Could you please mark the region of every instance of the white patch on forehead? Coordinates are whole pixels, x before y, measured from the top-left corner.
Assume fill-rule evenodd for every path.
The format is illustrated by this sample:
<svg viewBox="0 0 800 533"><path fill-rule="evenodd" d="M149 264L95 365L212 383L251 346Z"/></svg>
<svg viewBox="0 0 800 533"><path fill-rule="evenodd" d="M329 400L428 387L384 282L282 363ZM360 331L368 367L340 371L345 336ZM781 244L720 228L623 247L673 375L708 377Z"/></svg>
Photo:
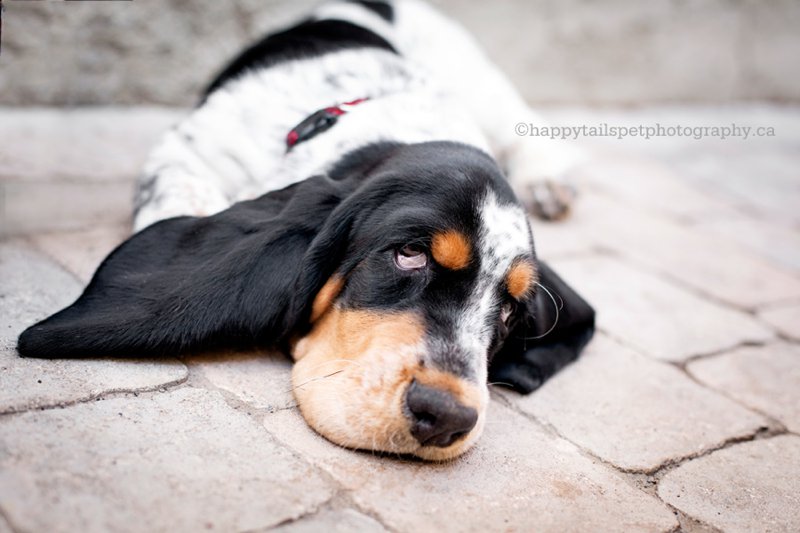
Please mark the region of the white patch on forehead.
<svg viewBox="0 0 800 533"><path fill-rule="evenodd" d="M472 363L477 364L478 380L485 381L487 366L480 357L484 357L491 341L493 330L493 322L490 318L497 310L498 285L502 283L506 273L516 257L531 253L527 218L523 209L516 204L501 204L493 191L489 189L479 209L480 223L478 250L481 265L476 284L462 311L458 325L458 345L469 356Z"/></svg>
<svg viewBox="0 0 800 533"><path fill-rule="evenodd" d="M524 210L517 204L500 204L494 192L489 189L480 208L481 228L481 236L480 251L483 264L481 271L486 271L487 262L494 267L501 266L505 263L506 268L510 266L510 262L519 255L530 251L529 234L527 220ZM505 274L505 270L496 274L501 277Z"/></svg>

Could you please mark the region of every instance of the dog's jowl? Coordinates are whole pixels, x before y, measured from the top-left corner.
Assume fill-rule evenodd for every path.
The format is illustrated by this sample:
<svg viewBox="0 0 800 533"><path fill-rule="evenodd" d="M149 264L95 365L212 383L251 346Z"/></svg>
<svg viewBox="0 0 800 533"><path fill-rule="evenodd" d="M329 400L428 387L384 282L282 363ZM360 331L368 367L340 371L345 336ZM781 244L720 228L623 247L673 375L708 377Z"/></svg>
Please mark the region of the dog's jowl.
<svg viewBox="0 0 800 533"><path fill-rule="evenodd" d="M45 358L176 355L196 351L245 348L282 349L294 359L293 386L301 413L316 432L346 447L416 455L434 461L458 456L477 441L486 422L489 381L529 393L578 355L593 333L594 311L536 256L528 213L550 200L536 197L535 191L552 190L574 160L568 147L514 135L513 124L540 122L506 80L460 28L424 4L412 1L326 3L299 25L263 38L236 58L213 80L199 105L154 147L138 184L133 235L106 258L76 303L24 331L17 346L21 356ZM559 216L567 211L567 195L550 195L561 202L539 212Z"/></svg>

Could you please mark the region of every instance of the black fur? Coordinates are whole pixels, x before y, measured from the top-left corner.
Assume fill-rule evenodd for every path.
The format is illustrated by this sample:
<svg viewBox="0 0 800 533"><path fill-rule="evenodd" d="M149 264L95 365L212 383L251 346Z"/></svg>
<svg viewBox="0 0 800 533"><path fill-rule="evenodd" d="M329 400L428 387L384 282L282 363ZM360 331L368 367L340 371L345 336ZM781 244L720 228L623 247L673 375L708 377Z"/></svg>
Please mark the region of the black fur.
<svg viewBox="0 0 800 533"><path fill-rule="evenodd" d="M378 0L355 0L355 2L374 12L389 23L394 22L394 12L393 8L389 2Z"/></svg>
<svg viewBox="0 0 800 533"><path fill-rule="evenodd" d="M318 56L332 52L350 48L380 48L394 53L398 53L384 38L364 28L351 23L339 20L307 20L289 29L269 35L245 50L221 71L203 92L203 99L229 81L251 70L264 68L287 61Z"/></svg>

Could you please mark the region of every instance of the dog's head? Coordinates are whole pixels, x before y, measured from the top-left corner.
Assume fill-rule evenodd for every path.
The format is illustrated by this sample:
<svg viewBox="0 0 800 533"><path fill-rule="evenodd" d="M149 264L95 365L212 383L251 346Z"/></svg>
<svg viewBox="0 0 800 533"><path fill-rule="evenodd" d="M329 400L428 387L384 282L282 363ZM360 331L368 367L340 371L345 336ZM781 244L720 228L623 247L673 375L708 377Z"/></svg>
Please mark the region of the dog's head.
<svg viewBox="0 0 800 533"><path fill-rule="evenodd" d="M300 409L311 426L330 440L348 447L411 454L431 460L457 456L475 442L483 428L488 400L487 377L493 355L506 364L529 349L524 335L552 329L553 315L543 303L538 281L546 267L537 262L527 218L492 158L474 149L453 143L428 143L416 145L376 145L352 154L330 172L206 218L180 217L155 224L126 241L106 259L77 303L25 331L18 342L21 355L44 357L173 354L189 350L280 345L294 357L293 386ZM569 317L569 308L548 300L550 309Z"/></svg>

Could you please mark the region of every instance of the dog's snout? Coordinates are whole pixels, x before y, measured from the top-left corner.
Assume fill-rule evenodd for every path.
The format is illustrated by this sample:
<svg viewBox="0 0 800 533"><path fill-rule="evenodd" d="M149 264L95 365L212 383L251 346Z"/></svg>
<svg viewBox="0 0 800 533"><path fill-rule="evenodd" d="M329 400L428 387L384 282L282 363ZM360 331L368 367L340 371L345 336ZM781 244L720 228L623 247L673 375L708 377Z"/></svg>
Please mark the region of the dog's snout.
<svg viewBox="0 0 800 533"><path fill-rule="evenodd" d="M406 405L410 414L411 424L411 434L424 446L446 447L463 437L475 426L478 418L478 410L461 404L454 395L446 391L423 385L413 380L406 393Z"/></svg>

